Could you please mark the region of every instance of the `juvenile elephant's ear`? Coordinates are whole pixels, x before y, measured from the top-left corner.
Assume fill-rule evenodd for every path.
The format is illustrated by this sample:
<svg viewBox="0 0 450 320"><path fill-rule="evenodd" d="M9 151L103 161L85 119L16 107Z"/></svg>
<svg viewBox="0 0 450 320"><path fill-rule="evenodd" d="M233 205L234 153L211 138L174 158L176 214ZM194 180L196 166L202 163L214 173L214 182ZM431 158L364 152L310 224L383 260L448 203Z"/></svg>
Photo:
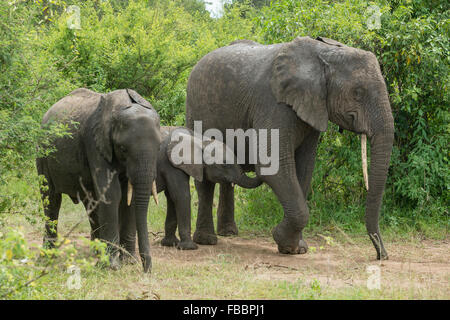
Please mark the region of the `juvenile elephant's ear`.
<svg viewBox="0 0 450 320"><path fill-rule="evenodd" d="M335 40L319 36L315 39L317 40L327 44L332 45L339 47L346 47L346 45Z"/></svg>
<svg viewBox="0 0 450 320"><path fill-rule="evenodd" d="M133 103L136 103L150 109L152 109L152 105L135 91L131 89L126 89L127 92L129 96Z"/></svg>
<svg viewBox="0 0 450 320"><path fill-rule="evenodd" d="M278 103L284 103L292 107L298 117L319 131L326 131L328 122L328 115L326 102L327 93L324 66L320 60L316 51L315 40L308 37L302 37L284 45L273 62L271 84L272 91Z"/></svg>
<svg viewBox="0 0 450 320"><path fill-rule="evenodd" d="M111 132L112 116L112 112L111 108L108 108L107 98L101 94L98 105L96 109L93 114L93 132L95 143L97 149L104 158L110 163L112 162L112 145Z"/></svg>
<svg viewBox="0 0 450 320"><path fill-rule="evenodd" d="M175 167L180 169L190 176L199 181L203 181L203 170L202 147L202 140L193 136L187 129L177 129L170 134L167 150L167 156L171 164Z"/></svg>

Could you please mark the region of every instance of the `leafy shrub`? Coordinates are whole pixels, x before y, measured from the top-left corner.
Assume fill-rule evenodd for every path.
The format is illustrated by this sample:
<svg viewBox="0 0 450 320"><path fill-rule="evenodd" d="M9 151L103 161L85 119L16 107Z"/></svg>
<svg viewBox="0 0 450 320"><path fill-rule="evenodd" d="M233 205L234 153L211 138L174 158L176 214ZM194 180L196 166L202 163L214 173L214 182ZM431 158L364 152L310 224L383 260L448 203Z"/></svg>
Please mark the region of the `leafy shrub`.
<svg viewBox="0 0 450 320"><path fill-rule="evenodd" d="M45 288L45 284L40 279L54 272L76 267L79 272L90 272L97 264L108 265L109 261L106 251L106 244L97 240L91 241L81 237L81 241L90 248L90 253L86 253L80 250L80 246L67 239L59 239L60 243L56 243L57 248L53 249L47 249L35 246L29 244L20 230L7 229L5 233L0 233L0 298L27 299L32 298Z"/></svg>

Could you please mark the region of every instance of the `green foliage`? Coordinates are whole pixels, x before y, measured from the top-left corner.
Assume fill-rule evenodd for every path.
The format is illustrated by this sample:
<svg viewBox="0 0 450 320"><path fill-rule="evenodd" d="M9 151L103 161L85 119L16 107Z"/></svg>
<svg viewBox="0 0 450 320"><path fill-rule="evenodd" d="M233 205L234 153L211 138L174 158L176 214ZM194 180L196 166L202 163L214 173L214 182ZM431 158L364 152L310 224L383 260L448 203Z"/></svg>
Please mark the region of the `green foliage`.
<svg viewBox="0 0 450 320"><path fill-rule="evenodd" d="M40 7L30 7L12 2L0 7L1 26L0 31L0 135L0 184L6 172L19 168L29 167L33 164L30 160L49 151L36 148L37 143L47 143L52 136L64 134L66 128L59 126L41 128L39 120L42 116L42 111L55 101L62 93L70 89L70 84L61 75L58 68L45 59L39 52L42 45L40 40L43 27L39 26Z"/></svg>
<svg viewBox="0 0 450 320"><path fill-rule="evenodd" d="M230 5L236 5L247 4L257 8L260 8L265 6L269 6L272 1L273 0L233 0L232 4Z"/></svg>
<svg viewBox="0 0 450 320"><path fill-rule="evenodd" d="M283 210L279 202L269 186L264 184L258 188L251 190L247 190L240 188L236 188L235 195L237 204L236 209L236 222L240 228L248 232L254 232L265 233L269 231L281 221L283 217Z"/></svg>
<svg viewBox="0 0 450 320"><path fill-rule="evenodd" d="M30 168L34 168L34 158L51 153L52 148L45 148L53 137L66 135L66 127L62 125L40 126L40 120L45 110L59 98L73 88L69 81L62 77L60 68L51 61L42 53L43 47L42 37L46 29L45 24L50 21L50 12L44 16L45 7L39 2L34 5L26 6L23 2L14 1L0 6L0 137L0 185L4 186L9 179L23 179L32 184L36 177L25 177L23 172L28 172ZM10 190L0 193L0 226L5 213L18 212L25 208L29 209L29 200L19 191ZM27 211L27 218L34 220L33 215L37 210Z"/></svg>
<svg viewBox="0 0 450 320"><path fill-rule="evenodd" d="M46 284L40 280L54 272L63 270L63 272L75 267L78 272L88 273L93 271L93 269L97 264L108 265L109 260L106 254L106 244L97 240L90 241L81 237L81 241L90 249L89 253L82 252L80 244L73 243L67 239L60 239L61 243L56 243L57 249L47 249L29 244L20 230L15 230L7 228L5 233L0 233L0 299L8 298L11 299L27 299L39 297L39 293L45 289Z"/></svg>

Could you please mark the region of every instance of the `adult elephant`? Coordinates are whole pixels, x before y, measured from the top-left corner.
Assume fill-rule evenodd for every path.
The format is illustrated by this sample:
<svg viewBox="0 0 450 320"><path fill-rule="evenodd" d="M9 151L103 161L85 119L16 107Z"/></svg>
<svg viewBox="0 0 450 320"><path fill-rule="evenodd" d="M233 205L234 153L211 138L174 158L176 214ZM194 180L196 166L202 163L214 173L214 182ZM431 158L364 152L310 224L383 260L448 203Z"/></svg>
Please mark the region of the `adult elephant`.
<svg viewBox="0 0 450 320"><path fill-rule="evenodd" d="M80 198L90 215L90 221L92 229L91 237L101 239L107 242L108 251L112 268L117 269L120 265L117 248L121 244L132 244L124 248L134 257L136 229L138 234L139 251L145 272L149 271L151 264L147 224L148 204L153 182L156 177L156 166L159 147L161 142L159 116L152 106L135 91L128 89L118 90L105 94L97 93L87 89L77 89L54 104L43 117L43 125L55 122L69 124L71 137L56 138L52 143L56 151L44 158L37 159L37 169L39 174L45 176L47 187L41 190L42 197L49 200L44 209L47 218L44 244L53 245L57 235L55 223L58 218L62 193L69 195L74 203L78 203Z"/></svg>
<svg viewBox="0 0 450 320"><path fill-rule="evenodd" d="M273 175L261 175L262 164L258 163L252 167L257 175L272 188L284 210L284 219L271 231L278 246L279 252L288 254L305 253L308 247L302 237L302 231L308 221L309 213L306 202L315 161L317 145L320 133L326 131L328 119L343 128L369 137L371 145L371 167L369 179L369 189L366 201L366 224L368 232L377 252L377 259L384 259L388 257L381 238L378 221L394 136L394 124L386 86L375 55L366 51L350 47L330 39L322 38L298 37L291 42L272 45L262 45L252 41L241 40L209 53L199 61L190 74L187 90L186 117L188 127L192 129L196 120L201 121L204 129L216 128L223 132L227 129L279 129L279 171ZM207 238L201 234L214 235L211 208L214 184L196 181L199 197L199 219L205 223L197 226L194 242ZM234 221L233 188L228 184L221 184L218 214L218 232L224 234L236 232Z"/></svg>

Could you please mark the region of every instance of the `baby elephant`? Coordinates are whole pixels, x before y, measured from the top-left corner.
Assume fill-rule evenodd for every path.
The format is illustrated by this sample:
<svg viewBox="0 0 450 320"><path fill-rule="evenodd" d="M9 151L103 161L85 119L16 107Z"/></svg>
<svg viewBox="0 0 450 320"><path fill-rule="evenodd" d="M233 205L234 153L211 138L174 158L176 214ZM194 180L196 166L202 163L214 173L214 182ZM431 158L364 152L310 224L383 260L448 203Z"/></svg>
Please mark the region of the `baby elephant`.
<svg viewBox="0 0 450 320"><path fill-rule="evenodd" d="M191 240L191 213L189 176L198 181L206 180L215 183L233 183L245 188L255 188L262 184L261 179L248 177L240 167L234 154L224 143L207 138L194 136L193 132L183 127L161 127L162 143L159 152L157 164L157 175L156 184L158 193L164 190L167 201L167 214L165 224L165 236L160 244L167 246L175 246L179 249L187 250L192 249L197 249L197 245ZM227 164L225 159L234 159L233 164ZM179 241L174 233L178 225Z"/></svg>

